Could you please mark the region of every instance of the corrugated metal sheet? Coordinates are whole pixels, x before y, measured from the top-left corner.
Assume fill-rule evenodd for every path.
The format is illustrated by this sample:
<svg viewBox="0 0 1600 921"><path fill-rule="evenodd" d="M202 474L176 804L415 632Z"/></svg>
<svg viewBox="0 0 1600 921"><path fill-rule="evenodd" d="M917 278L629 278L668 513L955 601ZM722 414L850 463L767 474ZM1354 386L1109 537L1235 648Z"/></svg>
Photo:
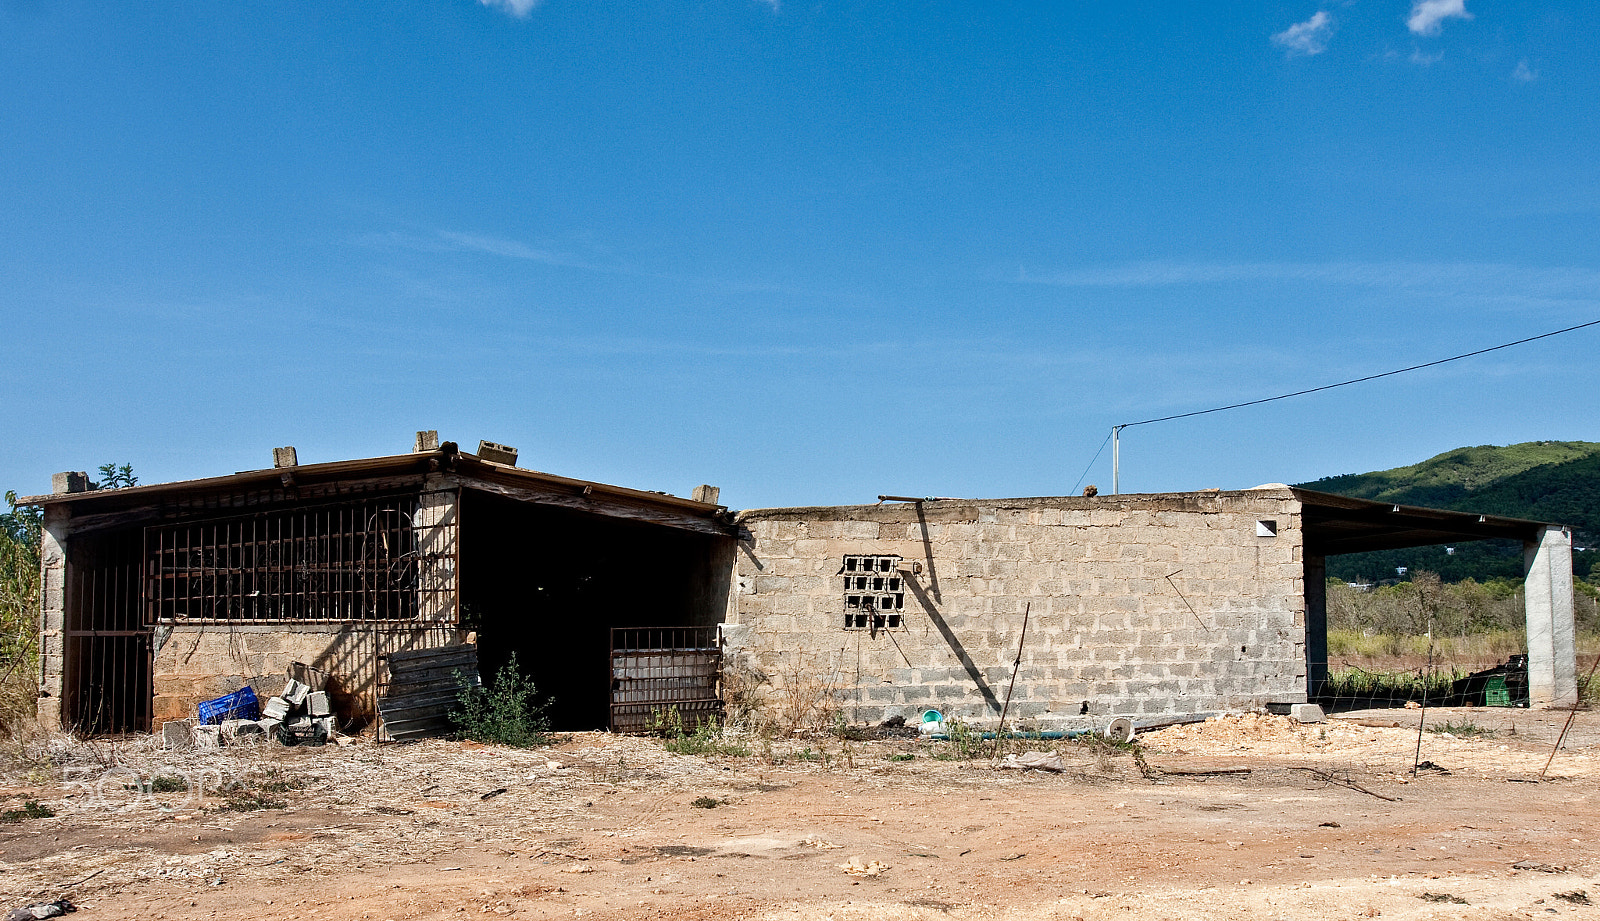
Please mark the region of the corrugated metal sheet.
<svg viewBox="0 0 1600 921"><path fill-rule="evenodd" d="M388 667L388 678L379 692L380 737L386 740L399 741L442 735L450 730L448 715L457 705L463 684L475 687L480 685L477 645L454 645L427 649L391 653L384 657Z"/></svg>

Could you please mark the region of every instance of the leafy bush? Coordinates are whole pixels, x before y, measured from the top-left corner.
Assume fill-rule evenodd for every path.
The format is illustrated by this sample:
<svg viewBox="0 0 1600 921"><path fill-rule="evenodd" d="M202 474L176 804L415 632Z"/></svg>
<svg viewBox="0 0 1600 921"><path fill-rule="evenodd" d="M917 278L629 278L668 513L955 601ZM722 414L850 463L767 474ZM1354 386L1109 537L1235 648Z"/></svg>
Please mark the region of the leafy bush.
<svg viewBox="0 0 1600 921"><path fill-rule="evenodd" d="M959 719L947 718L944 722L945 732L948 741L942 750L933 756L938 760L972 760L989 756L991 752L991 746L985 744L981 733Z"/></svg>
<svg viewBox="0 0 1600 921"><path fill-rule="evenodd" d="M464 682L458 697L458 705L450 714L456 738L523 748L550 744L548 719L543 713L549 701L536 701L536 687L519 672L514 652L489 685L472 687Z"/></svg>

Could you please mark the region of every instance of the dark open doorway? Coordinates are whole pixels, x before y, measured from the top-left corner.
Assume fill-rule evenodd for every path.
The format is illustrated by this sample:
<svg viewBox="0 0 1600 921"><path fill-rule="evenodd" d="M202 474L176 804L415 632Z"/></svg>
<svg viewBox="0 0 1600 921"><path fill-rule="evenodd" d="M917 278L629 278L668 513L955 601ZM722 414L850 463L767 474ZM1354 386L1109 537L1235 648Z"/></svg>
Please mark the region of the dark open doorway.
<svg viewBox="0 0 1600 921"><path fill-rule="evenodd" d="M477 630L481 672L488 681L512 655L543 696L554 698L548 713L556 730L599 730L607 725L610 689L610 629L617 627L710 626L723 621L734 541L672 527L519 501L469 489L462 496L460 585L464 623Z"/></svg>

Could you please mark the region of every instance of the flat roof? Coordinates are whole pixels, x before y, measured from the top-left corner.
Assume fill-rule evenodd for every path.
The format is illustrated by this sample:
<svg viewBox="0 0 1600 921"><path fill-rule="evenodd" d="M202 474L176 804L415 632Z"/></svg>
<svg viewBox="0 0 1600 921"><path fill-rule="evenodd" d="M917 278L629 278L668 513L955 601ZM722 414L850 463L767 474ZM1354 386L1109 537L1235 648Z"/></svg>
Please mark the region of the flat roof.
<svg viewBox="0 0 1600 921"><path fill-rule="evenodd" d="M1291 487L1302 508L1306 552L1310 555L1322 556L1453 543L1468 540L1501 539L1527 541L1536 539L1540 531L1560 524L1473 513L1393 504Z"/></svg>
<svg viewBox="0 0 1600 921"><path fill-rule="evenodd" d="M911 512L933 521L970 513L977 508L1009 508L1044 507L1089 509L1138 508L1204 513L1249 500L1294 499L1300 503L1306 554L1322 556L1490 539L1534 540L1542 529L1560 524L1474 513L1416 507L1336 495L1277 484L1269 484L1245 490L1206 490L1178 493L1116 494L1112 495L976 499L931 497L923 500L888 497L873 505L757 509L739 512L737 520L810 518L820 520L855 518L870 520L902 520Z"/></svg>

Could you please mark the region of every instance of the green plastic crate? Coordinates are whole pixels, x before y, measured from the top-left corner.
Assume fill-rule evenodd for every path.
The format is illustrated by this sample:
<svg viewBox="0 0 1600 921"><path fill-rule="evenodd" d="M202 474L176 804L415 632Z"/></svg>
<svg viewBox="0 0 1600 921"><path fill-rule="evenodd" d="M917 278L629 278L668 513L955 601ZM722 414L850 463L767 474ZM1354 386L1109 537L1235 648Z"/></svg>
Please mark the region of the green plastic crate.
<svg viewBox="0 0 1600 921"><path fill-rule="evenodd" d="M1489 678L1485 687L1485 706L1492 707L1509 707L1513 705L1510 698L1510 694L1507 688L1505 678L1501 676L1494 676Z"/></svg>

